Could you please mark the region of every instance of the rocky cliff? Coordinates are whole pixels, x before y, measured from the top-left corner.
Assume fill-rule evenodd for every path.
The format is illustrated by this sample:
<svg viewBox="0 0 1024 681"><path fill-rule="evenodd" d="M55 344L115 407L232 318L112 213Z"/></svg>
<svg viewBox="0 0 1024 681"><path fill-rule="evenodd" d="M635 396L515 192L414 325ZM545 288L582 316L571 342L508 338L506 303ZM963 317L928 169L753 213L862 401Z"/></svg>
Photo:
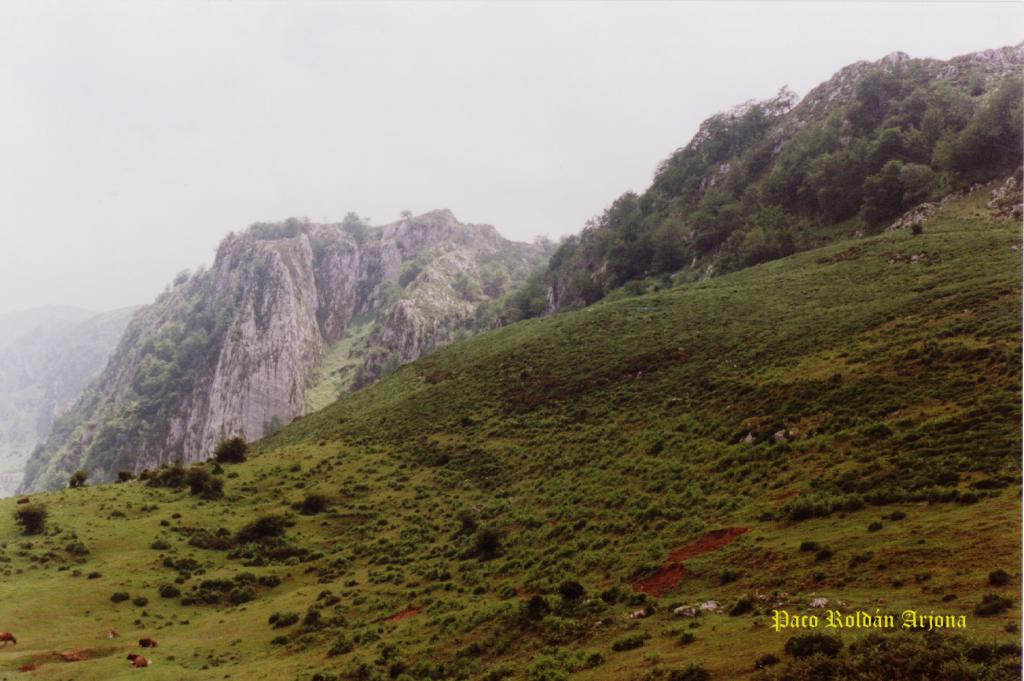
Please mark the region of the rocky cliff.
<svg viewBox="0 0 1024 681"><path fill-rule="evenodd" d="M153 304L139 311L127 329L109 365L65 417L59 419L48 442L34 453L26 469L22 490L60 487L77 468L87 469L93 481L109 480L120 470L136 471L179 460L185 462L208 457L216 443L228 435L256 439L306 413L459 336L473 332L478 311L524 279L547 255L541 247L509 242L488 225L460 224L450 211L439 210L374 229L351 216L339 224L316 224L294 219L279 223L259 223L222 241L211 268L180 276Z"/></svg>
<svg viewBox="0 0 1024 681"><path fill-rule="evenodd" d="M45 440L57 415L69 407L103 368L136 307L98 314L72 308L40 308L0 317L0 497L13 494L22 478L26 461L37 444Z"/></svg>

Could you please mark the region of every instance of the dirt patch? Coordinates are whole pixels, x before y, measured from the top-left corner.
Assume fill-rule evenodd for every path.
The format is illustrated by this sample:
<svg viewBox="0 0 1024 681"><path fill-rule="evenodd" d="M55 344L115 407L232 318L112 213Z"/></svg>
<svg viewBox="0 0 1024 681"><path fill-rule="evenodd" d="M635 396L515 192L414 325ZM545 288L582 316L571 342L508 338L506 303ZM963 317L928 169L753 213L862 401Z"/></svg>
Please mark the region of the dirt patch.
<svg viewBox="0 0 1024 681"><path fill-rule="evenodd" d="M751 529L746 527L735 527L711 531L707 533L695 542L678 548L672 551L660 569L653 574L636 581L632 585L633 590L657 597L680 582L687 573L682 561L719 549L733 542L740 536Z"/></svg>
<svg viewBox="0 0 1024 681"><path fill-rule="evenodd" d="M422 611L423 607L413 607L386 617L383 621L389 623L401 621L411 618L418 614Z"/></svg>
<svg viewBox="0 0 1024 681"><path fill-rule="evenodd" d="M28 672L37 670L37 666L33 664L26 664L19 667L18 670L20 672Z"/></svg>
<svg viewBox="0 0 1024 681"><path fill-rule="evenodd" d="M770 498L771 501L776 502L780 502L799 494L799 490L789 490L776 495Z"/></svg>
<svg viewBox="0 0 1024 681"><path fill-rule="evenodd" d="M818 264L833 264L844 261L855 260L861 257L865 249L861 246L854 246L840 253L830 256L819 258L817 261Z"/></svg>
<svg viewBox="0 0 1024 681"><path fill-rule="evenodd" d="M94 657L93 653L94 651L84 648L73 648L73 649L59 653L59 655L63 660L69 662L84 661Z"/></svg>

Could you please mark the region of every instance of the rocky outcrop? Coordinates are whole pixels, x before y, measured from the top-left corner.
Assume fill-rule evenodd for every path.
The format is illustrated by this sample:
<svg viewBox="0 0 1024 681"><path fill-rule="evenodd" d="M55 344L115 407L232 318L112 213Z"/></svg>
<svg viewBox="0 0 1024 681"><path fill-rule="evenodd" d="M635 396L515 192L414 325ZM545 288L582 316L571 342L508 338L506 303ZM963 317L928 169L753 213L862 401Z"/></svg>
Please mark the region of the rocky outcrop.
<svg viewBox="0 0 1024 681"><path fill-rule="evenodd" d="M25 463L35 446L46 439L57 415L68 408L103 368L136 308L128 308L100 314L66 308L42 308L0 317L0 497L12 495L22 479Z"/></svg>
<svg viewBox="0 0 1024 681"><path fill-rule="evenodd" d="M120 470L137 471L177 460L185 462L208 457L218 441L232 435L255 440L318 405L309 395L315 387L320 399L366 383L458 336L473 331L478 308L520 282L547 254L539 247L505 241L491 226L461 224L450 211L441 210L376 228L348 219L342 224L315 224L294 219L281 223L261 223L223 240L212 267L183 277L133 319L109 366L54 430L53 436L31 457L22 488L28 490L59 487L76 468L88 468L92 480L109 480ZM356 320L373 325L356 343L348 334ZM340 378L329 375L328 359L356 370Z"/></svg>

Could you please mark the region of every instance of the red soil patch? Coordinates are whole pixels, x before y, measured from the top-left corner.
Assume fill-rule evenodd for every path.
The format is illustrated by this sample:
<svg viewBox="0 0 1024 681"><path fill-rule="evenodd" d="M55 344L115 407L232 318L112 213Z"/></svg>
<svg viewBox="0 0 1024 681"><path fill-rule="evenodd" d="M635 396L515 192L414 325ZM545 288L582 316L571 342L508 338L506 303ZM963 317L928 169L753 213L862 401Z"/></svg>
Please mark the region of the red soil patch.
<svg viewBox="0 0 1024 681"><path fill-rule="evenodd" d="M633 590L657 597L680 582L686 573L685 567L681 562L718 549L731 543L751 529L744 527L737 527L711 531L707 533L696 542L677 548L670 553L665 562L659 570L653 574L637 581L632 584Z"/></svg>
<svg viewBox="0 0 1024 681"><path fill-rule="evenodd" d="M26 672L35 671L37 668L37 666L33 664L26 664L19 667L18 672Z"/></svg>
<svg viewBox="0 0 1024 681"><path fill-rule="evenodd" d="M92 651L82 648L75 648L70 650L59 653L60 657L64 660L68 662L82 661L90 659Z"/></svg>
<svg viewBox="0 0 1024 681"><path fill-rule="evenodd" d="M790 490L771 497L771 501L776 502L780 502L799 494L799 490Z"/></svg>
<svg viewBox="0 0 1024 681"><path fill-rule="evenodd" d="M402 621L410 618L418 614L422 611L422 607L413 607L394 614L384 619L383 621L388 623Z"/></svg>

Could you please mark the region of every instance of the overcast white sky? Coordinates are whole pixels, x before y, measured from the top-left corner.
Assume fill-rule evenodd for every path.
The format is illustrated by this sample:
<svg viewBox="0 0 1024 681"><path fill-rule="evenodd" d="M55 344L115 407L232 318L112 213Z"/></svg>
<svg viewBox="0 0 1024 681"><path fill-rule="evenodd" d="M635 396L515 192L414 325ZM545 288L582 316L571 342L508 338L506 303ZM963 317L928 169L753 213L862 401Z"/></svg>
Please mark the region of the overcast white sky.
<svg viewBox="0 0 1024 681"><path fill-rule="evenodd" d="M352 209L379 224L397 219L400 212L449 207L462 221L491 223L510 239L568 235L625 190L647 188L656 164L691 137L701 119L744 100L768 97L786 84L802 95L846 64L902 50L916 57L943 58L1024 40L1024 5L1017 3L882 3L364 4L317 2L32 3L0 3L0 312L48 304L70 304L97 310L150 301L179 270L210 262L222 236L256 221L298 216L336 220Z"/></svg>

